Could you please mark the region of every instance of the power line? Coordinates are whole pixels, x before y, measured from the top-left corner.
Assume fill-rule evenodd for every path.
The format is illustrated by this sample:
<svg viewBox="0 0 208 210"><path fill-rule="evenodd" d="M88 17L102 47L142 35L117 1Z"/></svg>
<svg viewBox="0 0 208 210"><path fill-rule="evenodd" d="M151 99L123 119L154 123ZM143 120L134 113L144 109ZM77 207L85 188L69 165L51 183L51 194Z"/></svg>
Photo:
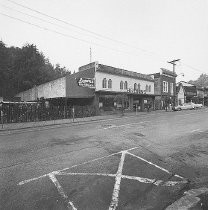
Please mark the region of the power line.
<svg viewBox="0 0 208 210"><path fill-rule="evenodd" d="M183 63L183 65L195 71L196 73L196 71L201 73L205 73L205 72L198 69L187 64Z"/></svg>
<svg viewBox="0 0 208 210"><path fill-rule="evenodd" d="M156 53L142 48L136 47L122 41L116 40L111 38L87 29L68 22L64 20L54 17L24 5L11 0L6 0L9 2L37 13L44 16L60 22L88 33L91 34L92 34L97 37L99 37L127 46L149 54L154 55L158 57L164 62L165 60L160 56ZM37 25L17 18L16 19L17 19L22 22L35 26L42 29L57 33L61 35L66 36L71 38L76 39L80 41L88 43L92 43L95 45L106 48L105 46L95 43L84 40L70 35L64 34L60 32L43 27ZM49 21L47 21L41 18L30 15L28 16L30 16L57 26L64 28L66 28L58 24L53 23ZM183 65L194 70L199 72L204 73L204 72L196 68L191 66L184 63ZM1 13L1 14L14 19L16 18L9 16ZM107 48L115 51L119 51L112 48ZM129 53L122 51L118 50L121 52L129 54ZM26 15L28 15L28 14L21 12L22 13Z"/></svg>
<svg viewBox="0 0 208 210"><path fill-rule="evenodd" d="M111 38L98 33L87 29L76 25L68 22L64 20L57 18L47 14L31 8L22 4L16 2L11 0L7 0L7 1L19 6L25 8L29 10L37 13L52 19L60 22L70 26L86 32L102 38L105 39L121 44L138 50L143 52L146 53L154 54L158 56L155 52L152 52L148 50L142 48L136 47L122 41L121 41L114 39Z"/></svg>
<svg viewBox="0 0 208 210"><path fill-rule="evenodd" d="M69 30L70 29L59 24L57 24L53 22L51 22L49 21L36 16L31 15L27 13L20 11L11 7L5 6L7 5L0 4L2 6L6 8L17 12L25 15L29 17L31 17L37 19L46 23L48 23L52 25L60 27L60 28ZM78 32L75 32L80 34L83 35L88 35L83 33ZM93 37L99 39L99 37L95 36Z"/></svg>
<svg viewBox="0 0 208 210"><path fill-rule="evenodd" d="M19 18L14 17L0 12L1 15L8 17L11 19L13 19L24 23L27 24L31 25L40 29L41 29L55 33L63 36L66 37L77 40L81 42L82 42L95 45L103 48L109 49L113 51L119 52L127 54L138 57L138 55L135 55L131 53L125 51L119 50L113 48L107 47L103 45L93 42L92 42L82 39L76 37L68 34L62 33L56 30L50 29L46 27L43 27L37 24L32 23L28 21L23 20Z"/></svg>

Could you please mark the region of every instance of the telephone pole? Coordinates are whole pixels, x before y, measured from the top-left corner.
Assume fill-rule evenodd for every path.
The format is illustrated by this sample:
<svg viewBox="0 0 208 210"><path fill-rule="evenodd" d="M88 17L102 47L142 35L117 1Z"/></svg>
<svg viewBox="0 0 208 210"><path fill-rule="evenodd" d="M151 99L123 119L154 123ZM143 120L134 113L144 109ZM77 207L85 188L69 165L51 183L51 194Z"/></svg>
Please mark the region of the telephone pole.
<svg viewBox="0 0 208 210"><path fill-rule="evenodd" d="M173 106L175 106L176 102L176 79L174 79L174 83L175 83L173 87ZM173 65L173 73L175 73L175 70L176 62L180 61L180 59L177 59L167 62Z"/></svg>
<svg viewBox="0 0 208 210"><path fill-rule="evenodd" d="M90 64L92 61L92 51L90 46Z"/></svg>
<svg viewBox="0 0 208 210"><path fill-rule="evenodd" d="M173 71L175 74L175 70L176 62L180 61L180 59L177 59L167 62L173 65Z"/></svg>

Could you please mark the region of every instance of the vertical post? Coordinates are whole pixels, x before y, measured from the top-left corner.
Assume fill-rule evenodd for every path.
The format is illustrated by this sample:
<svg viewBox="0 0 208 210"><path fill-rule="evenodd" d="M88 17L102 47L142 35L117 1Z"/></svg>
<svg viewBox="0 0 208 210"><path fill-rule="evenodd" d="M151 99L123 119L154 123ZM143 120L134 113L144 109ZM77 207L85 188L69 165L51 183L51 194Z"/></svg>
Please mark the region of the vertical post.
<svg viewBox="0 0 208 210"><path fill-rule="evenodd" d="M136 103L136 116L137 114L138 105Z"/></svg>
<svg viewBox="0 0 208 210"><path fill-rule="evenodd" d="M65 98L64 113L65 117L66 120L67 116L67 98Z"/></svg>
<svg viewBox="0 0 208 210"><path fill-rule="evenodd" d="M1 118L2 130L3 128L3 122L4 124L3 117L3 110L1 110Z"/></svg>
<svg viewBox="0 0 208 210"><path fill-rule="evenodd" d="M92 61L92 51L90 46L90 64Z"/></svg>
<svg viewBox="0 0 208 210"><path fill-rule="evenodd" d="M72 110L73 121L74 123L75 113L74 104Z"/></svg>

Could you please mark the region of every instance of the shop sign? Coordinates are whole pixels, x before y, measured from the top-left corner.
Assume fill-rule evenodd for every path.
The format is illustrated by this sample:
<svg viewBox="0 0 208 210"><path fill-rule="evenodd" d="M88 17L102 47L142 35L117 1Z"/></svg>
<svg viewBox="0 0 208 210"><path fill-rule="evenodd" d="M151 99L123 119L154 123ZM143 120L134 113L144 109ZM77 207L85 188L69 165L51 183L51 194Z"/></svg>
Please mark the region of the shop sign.
<svg viewBox="0 0 208 210"><path fill-rule="evenodd" d="M93 88L95 88L95 79L93 78L79 78L78 81L78 85L82 87Z"/></svg>
<svg viewBox="0 0 208 210"><path fill-rule="evenodd" d="M146 94L146 90L137 90L139 89L135 90L132 88L128 88L127 91L129 93L133 93L142 94Z"/></svg>
<svg viewBox="0 0 208 210"><path fill-rule="evenodd" d="M135 103L139 104L141 102L138 100L134 100L133 103L134 103L137 104Z"/></svg>
<svg viewBox="0 0 208 210"><path fill-rule="evenodd" d="M187 91L186 94L188 96L196 96L197 94L198 93L194 92Z"/></svg>

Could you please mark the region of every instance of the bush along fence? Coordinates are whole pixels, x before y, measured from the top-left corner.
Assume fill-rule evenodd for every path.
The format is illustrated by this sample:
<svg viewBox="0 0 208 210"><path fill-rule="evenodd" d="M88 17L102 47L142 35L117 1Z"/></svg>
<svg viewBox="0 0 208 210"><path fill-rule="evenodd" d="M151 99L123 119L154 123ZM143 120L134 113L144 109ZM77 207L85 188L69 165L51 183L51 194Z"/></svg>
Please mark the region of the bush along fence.
<svg viewBox="0 0 208 210"><path fill-rule="evenodd" d="M2 126L2 128L4 124L13 123L28 122L45 121L61 119L70 119L85 117L95 116L96 114L96 110L94 106L82 106L74 105L76 106L68 105L58 105L48 104L41 102L1 102L0 105L0 121Z"/></svg>

